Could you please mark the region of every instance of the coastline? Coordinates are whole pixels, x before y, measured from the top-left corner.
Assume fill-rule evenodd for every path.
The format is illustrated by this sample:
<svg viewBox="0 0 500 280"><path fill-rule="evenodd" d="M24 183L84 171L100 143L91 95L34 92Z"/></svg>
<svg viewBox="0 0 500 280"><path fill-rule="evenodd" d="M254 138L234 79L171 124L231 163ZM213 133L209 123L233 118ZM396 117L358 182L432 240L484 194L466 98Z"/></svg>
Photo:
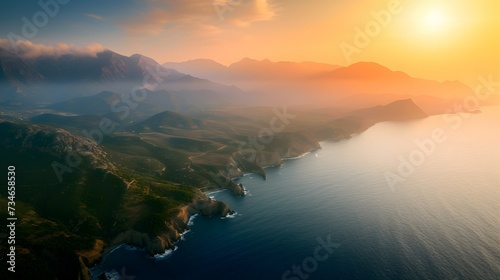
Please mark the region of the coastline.
<svg viewBox="0 0 500 280"><path fill-rule="evenodd" d="M322 148L319 140L313 145L310 145L314 147L309 147L306 152L298 153L295 155L288 156L284 155L279 155L278 161L274 164L262 166L258 165L258 167L262 169L263 173L241 170L238 172L234 172L239 175L227 179L226 184L222 185L219 185L213 182L208 187L200 188L202 195L212 201L209 194L227 190L232 192L236 196L245 196L248 192L243 185L238 184L237 181L241 178L253 174L260 175L265 181L266 177L265 169L282 166L287 161L301 159L309 154ZM180 225L183 231L178 233L175 239L171 240L171 244L164 247L163 253L159 252L155 254L148 253L145 247L133 244L129 244L125 242L114 244L104 248L100 258L93 264L89 270L99 265L105 257L122 246L132 246L138 249L145 249L145 253L151 255L151 256L168 254L170 250L175 251L175 244L182 240L182 236L189 231L192 224L190 219L196 217L198 213L191 215L187 210L187 221L186 221ZM242 191L243 195L237 195L234 190L229 187L240 186ZM351 136L333 141L336 142L349 139ZM189 208L194 203L189 203L181 208ZM100 276L91 274L91 277L98 277ZM222 218L228 216L228 213L222 217ZM229 211L233 212L235 211L231 210ZM221 201L220 203L225 203Z"/></svg>
<svg viewBox="0 0 500 280"><path fill-rule="evenodd" d="M115 251L125 246L129 246L138 250L144 250L145 254L149 255L153 258L163 258L170 255L175 252L178 243L183 240L184 235L190 231L190 227L194 224L194 219L199 216L199 213L191 214L188 213L188 220L185 224L186 228L180 233L178 238L172 241L171 245L165 248L163 253L149 254L144 246L137 246L133 244L121 243L113 244L109 246L105 246L99 259L94 263L87 267L91 279L96 279L107 273L104 271L95 271L99 265L103 263L107 257ZM317 150L321 149L321 144L319 147L313 148L306 152L294 157L284 157L280 159L280 164L272 165L261 167L264 170L268 168L278 167L283 165L285 161L296 160L300 159ZM212 194L231 190L226 187L218 186L214 184L209 190L201 191L203 195L210 199L211 201L215 201L209 196ZM242 173L238 176L229 179L234 185L242 177L254 174L257 175L262 175L255 172L240 172ZM223 218L237 214L236 211L231 210L233 214L228 213L227 215L220 217ZM246 196L249 192L242 186ZM182 206L182 208L189 207L192 203ZM264 181L265 177L263 177Z"/></svg>
<svg viewBox="0 0 500 280"><path fill-rule="evenodd" d="M287 161L300 159L315 151L322 149L321 142L338 142L351 139L354 136L362 133L380 122L376 122L354 133L349 134L333 140L323 139L325 140L319 140L315 143L315 147L309 148L309 150L300 154L291 156L279 156L278 163L269 165L261 166L257 164L263 171L263 175L257 172L246 172L242 170L235 172L239 175L227 179L226 186L220 186L213 182L209 187L200 188L201 193L211 201L209 194L221 192L226 190L231 191L233 195L237 196L233 190L227 187L230 185L238 186L237 182L240 178L254 174L261 175L264 180L266 180L266 174L265 169L270 168L283 166L283 164ZM146 249L143 247L132 245L125 243L120 243L106 248L99 259L89 270L101 264L105 257L123 246L129 246L143 250L152 257L159 256L167 256L175 252L176 248L175 244L181 241L184 234L188 233L193 223L191 219L197 217L199 213L191 215L188 211L188 221L182 225L186 226L182 232L178 234L177 238L173 240L170 246L166 246L163 253L153 254L148 253ZM242 189L246 196L247 192L243 185L241 185ZM181 208L186 208L192 205L192 203L185 205ZM99 275L90 274L91 277L99 277ZM228 216L227 214L220 217L222 218ZM236 213L235 211L231 210L231 212ZM207 190L202 190L207 188Z"/></svg>
<svg viewBox="0 0 500 280"><path fill-rule="evenodd" d="M318 149L314 149L301 155L297 157L291 158L283 158L284 161L291 160L299 159L304 157ZM227 190L224 188L219 188L217 189L204 192L202 193L210 197L210 194L218 193ZM174 247L165 251L165 257L170 255L175 252L175 245L174 243ZM252 174L256 174L257 173L252 173L248 172L250 173L245 173L238 177L231 179L236 181L241 178ZM325 143L331 142L332 143L339 142L337 141L321 141L320 144ZM275 166L265 166L267 167L262 167L264 168L277 167ZM184 234L190 231L189 230L189 229L184 232ZM183 239L179 239L176 243L182 240ZM354 136L359 134L354 134L350 136ZM168 251L171 250L171 252Z"/></svg>

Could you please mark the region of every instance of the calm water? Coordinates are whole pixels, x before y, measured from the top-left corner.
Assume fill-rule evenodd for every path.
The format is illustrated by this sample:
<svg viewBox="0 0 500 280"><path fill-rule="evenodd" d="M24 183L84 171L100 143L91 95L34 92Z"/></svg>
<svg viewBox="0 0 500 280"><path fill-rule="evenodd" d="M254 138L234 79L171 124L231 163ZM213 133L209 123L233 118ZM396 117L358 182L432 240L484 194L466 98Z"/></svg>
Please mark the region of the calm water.
<svg viewBox="0 0 500 280"><path fill-rule="evenodd" d="M251 193L246 198L235 198L226 191L211 195L228 203L238 214L231 219L196 217L190 230L172 254L160 259L147 256L143 251L122 247L107 256L99 267L94 268L94 273L116 271L115 275L135 276L135 280L148 279L337 279L500 279L500 107L483 109L483 114L461 116L462 124L446 121L440 116L409 122L392 122L380 123L350 140L337 143L322 143L323 148L300 159L287 161L281 168L269 168L267 182L252 174L240 180ZM391 190L385 177L388 171L397 174L401 159L411 156L416 164L413 174L399 181ZM442 129L447 139L422 159L414 140L429 139L435 129ZM328 239L337 245L327 251L317 246ZM301 271L293 275L293 265Z"/></svg>

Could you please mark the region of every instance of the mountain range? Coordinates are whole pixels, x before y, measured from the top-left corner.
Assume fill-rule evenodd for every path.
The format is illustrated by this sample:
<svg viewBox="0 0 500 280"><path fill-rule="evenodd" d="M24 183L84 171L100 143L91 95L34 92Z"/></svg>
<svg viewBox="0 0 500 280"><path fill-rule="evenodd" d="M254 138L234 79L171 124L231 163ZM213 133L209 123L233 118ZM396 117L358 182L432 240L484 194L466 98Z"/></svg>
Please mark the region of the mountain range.
<svg viewBox="0 0 500 280"><path fill-rule="evenodd" d="M227 86L181 73L175 70L165 68L152 59L139 54L135 54L129 57L118 54L109 50L98 53L94 56L69 54L58 56L45 56L26 58L4 49L0 49L0 102L19 101L30 104L57 102L79 97L92 95L102 91L112 91L124 93L129 93L136 88L145 88L152 91L167 89L171 92L181 92L185 95L214 95L210 98L228 98L243 93L238 88Z"/></svg>
<svg viewBox="0 0 500 280"><path fill-rule="evenodd" d="M233 63L228 66L225 66L213 60L207 59L197 59L179 63L171 62L164 63L163 66L196 76L205 78L211 80L229 84L240 81L251 80L287 80L308 77L319 73L331 71L341 67L340 66L313 62L302 62L298 63L285 61L273 62L267 59L259 61L249 58L245 58L240 61Z"/></svg>
<svg viewBox="0 0 500 280"><path fill-rule="evenodd" d="M223 83L235 85L245 90L250 91L256 96L267 96L272 101L287 100L288 104L305 104L313 106L342 106L354 109L385 104L395 100L411 98L427 112L432 114L445 112L456 100L463 100L466 96L474 94L471 88L458 81L450 81L440 82L412 77L404 72L391 70L379 64L372 62L360 62L344 67L326 64L307 62L298 63L290 62L272 62L268 60L255 60L246 58L227 67L212 60L202 59L176 63L166 63L162 65L185 73Z"/></svg>
<svg viewBox="0 0 500 280"><path fill-rule="evenodd" d="M152 107L167 107L166 109L181 112L198 110L202 107L215 107L219 105L281 105L285 103L291 106L310 106L318 108L341 107L352 110L385 104L397 100L410 98L427 113L433 114L445 112L455 103L474 93L472 89L458 81L441 82L413 77L401 71L394 71L374 62L360 62L344 67L329 64L310 62L276 62L246 58L227 66L208 59L200 59L174 63L170 62L161 65L154 60L138 53L128 57L108 50L93 55L78 55L72 54L26 58L0 48L0 104L40 106L65 101L82 104L82 108L75 110L87 113L98 108L86 109L85 100L73 98L87 97L106 91L122 94L129 94L133 89L140 88L156 93L148 95L152 101L146 100L143 110L151 114L162 112ZM67 103L53 106L70 108Z"/></svg>

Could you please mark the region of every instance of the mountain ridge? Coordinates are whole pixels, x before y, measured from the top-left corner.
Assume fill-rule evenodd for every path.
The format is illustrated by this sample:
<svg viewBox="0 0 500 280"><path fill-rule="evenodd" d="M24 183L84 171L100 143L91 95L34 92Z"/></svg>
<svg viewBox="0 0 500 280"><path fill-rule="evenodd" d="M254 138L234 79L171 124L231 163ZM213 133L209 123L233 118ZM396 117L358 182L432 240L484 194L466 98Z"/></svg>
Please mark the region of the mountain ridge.
<svg viewBox="0 0 500 280"><path fill-rule="evenodd" d="M228 86L163 67L153 59L140 54L135 54L131 56L126 56L107 50L98 53L94 56L88 55L64 54L60 56L42 56L27 58L4 49L0 49L0 84L5 90L0 91L0 101L5 102L11 100L28 103L51 103L89 95L89 93L105 91L128 92L137 87L153 88L159 90L167 88L172 91L181 91L194 93L199 92L212 92L217 95L227 96L236 95L241 95L242 91L238 88Z"/></svg>

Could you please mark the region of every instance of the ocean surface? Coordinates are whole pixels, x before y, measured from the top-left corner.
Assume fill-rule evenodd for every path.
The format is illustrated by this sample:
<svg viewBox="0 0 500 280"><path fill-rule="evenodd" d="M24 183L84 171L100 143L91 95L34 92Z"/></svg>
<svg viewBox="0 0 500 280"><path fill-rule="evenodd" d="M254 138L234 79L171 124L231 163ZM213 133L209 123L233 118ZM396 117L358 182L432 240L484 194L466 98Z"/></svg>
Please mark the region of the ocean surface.
<svg viewBox="0 0 500 280"><path fill-rule="evenodd" d="M174 251L160 257L152 258L144 252L124 245L106 256L101 264L92 269L94 277L105 271L116 279L213 279L226 280L265 279L447 279L500 279L500 107L487 107L479 114L434 116L418 121L380 123L349 140L333 143L323 141L321 149L294 160L288 160L283 166L267 169L268 177L266 181L256 175L248 175L240 180L250 193L245 198L236 198L224 190L210 195L229 204L238 213L232 218L196 217L190 231L185 234Z"/></svg>

